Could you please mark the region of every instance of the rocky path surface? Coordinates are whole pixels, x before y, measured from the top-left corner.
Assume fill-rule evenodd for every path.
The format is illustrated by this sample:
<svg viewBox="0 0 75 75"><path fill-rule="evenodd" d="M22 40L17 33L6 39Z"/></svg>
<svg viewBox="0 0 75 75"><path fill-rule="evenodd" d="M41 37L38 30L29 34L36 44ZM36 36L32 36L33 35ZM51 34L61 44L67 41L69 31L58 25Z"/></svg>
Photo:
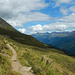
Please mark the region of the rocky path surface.
<svg viewBox="0 0 75 75"><path fill-rule="evenodd" d="M17 54L13 47L12 47L8 44L6 45L12 50L13 54L13 55L11 59L12 67L14 72L15 71L21 73L23 75L35 75L33 74L30 72L29 72L31 69L31 67L26 67L21 64L17 58Z"/></svg>

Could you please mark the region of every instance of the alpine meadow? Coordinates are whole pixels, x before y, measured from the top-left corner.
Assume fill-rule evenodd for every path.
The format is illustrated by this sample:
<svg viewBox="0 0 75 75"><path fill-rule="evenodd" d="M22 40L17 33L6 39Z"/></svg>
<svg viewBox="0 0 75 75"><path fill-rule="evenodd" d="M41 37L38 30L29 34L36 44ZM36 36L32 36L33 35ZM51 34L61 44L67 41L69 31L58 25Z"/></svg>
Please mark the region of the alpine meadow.
<svg viewBox="0 0 75 75"><path fill-rule="evenodd" d="M75 75L75 0L0 0L0 75Z"/></svg>

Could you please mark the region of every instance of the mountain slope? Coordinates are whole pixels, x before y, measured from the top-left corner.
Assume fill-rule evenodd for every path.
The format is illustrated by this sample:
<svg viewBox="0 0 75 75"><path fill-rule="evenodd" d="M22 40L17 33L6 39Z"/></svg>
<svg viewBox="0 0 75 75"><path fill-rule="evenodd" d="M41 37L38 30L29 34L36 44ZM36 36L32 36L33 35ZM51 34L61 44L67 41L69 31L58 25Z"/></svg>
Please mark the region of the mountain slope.
<svg viewBox="0 0 75 75"><path fill-rule="evenodd" d="M11 64L10 60L12 56L13 55L11 51L8 47L7 44L11 45L11 47L13 47L17 54L18 59L23 66L32 67L32 68L31 72L35 74L36 75L75 75L75 57L71 57L67 55L63 52L57 49L51 48L46 48L48 49L41 48L34 46L25 45L17 42L13 40L0 35L0 47L2 46L3 48L1 49L0 56L0 63L1 61L0 66L0 75L21 75L13 71L12 70ZM17 62L15 59L13 62ZM9 58L9 62L8 60Z"/></svg>
<svg viewBox="0 0 75 75"><path fill-rule="evenodd" d="M13 70L12 63L9 61L14 58L11 58L15 56L16 59L16 55L15 55L11 52L15 50L16 51L15 54L17 54L17 60L12 60L15 64L18 64L14 62L18 62L18 60L21 64L21 65L29 67L33 67L32 68L31 72L35 74L36 75L75 75L75 57L72 57L67 55L62 51L61 51L53 46L50 45L49 47L51 48L44 48L47 46L42 45L44 44L38 41L34 38L31 36L22 34L14 29L12 28L14 27L12 27L7 24L7 27L3 26L3 24L2 22L1 24L2 20L0 23L0 48L1 46L0 51L0 75L21 75L21 74L16 72L19 72L15 70L14 72ZM21 72L25 71L25 68L23 68L20 66L18 66ZM8 45L12 48L15 48L11 51L7 45ZM6 25L6 23L4 20L5 24L4 25ZM26 75L26 74L23 73L23 74ZM10 29L11 27L11 31ZM18 43L19 42L21 43Z"/></svg>
<svg viewBox="0 0 75 75"><path fill-rule="evenodd" d="M12 31L18 31L16 30L11 26L4 20L1 18L0 19L0 29L4 29Z"/></svg>
<svg viewBox="0 0 75 75"><path fill-rule="evenodd" d="M75 54L75 31L71 32L60 32L46 33L41 33L31 35L33 36L40 41L44 43L52 45L57 47L61 49L64 49L74 54Z"/></svg>
<svg viewBox="0 0 75 75"><path fill-rule="evenodd" d="M29 35L23 34L18 31L8 24L7 22L0 18L0 34L10 38L14 40L23 44L25 44L35 46L46 48L45 44L44 46L43 43L39 42L38 40L33 37Z"/></svg>

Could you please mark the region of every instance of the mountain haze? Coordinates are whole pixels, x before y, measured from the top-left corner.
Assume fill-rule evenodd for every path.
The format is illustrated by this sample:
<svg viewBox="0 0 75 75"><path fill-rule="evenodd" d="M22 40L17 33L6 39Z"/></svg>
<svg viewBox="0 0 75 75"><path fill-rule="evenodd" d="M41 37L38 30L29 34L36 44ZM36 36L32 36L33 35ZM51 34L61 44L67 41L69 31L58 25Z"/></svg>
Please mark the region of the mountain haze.
<svg viewBox="0 0 75 75"><path fill-rule="evenodd" d="M44 43L52 45L58 47L58 48L66 50L74 54L75 54L75 31L71 31L73 32L60 32L46 33L39 33L31 35L33 36L40 41Z"/></svg>

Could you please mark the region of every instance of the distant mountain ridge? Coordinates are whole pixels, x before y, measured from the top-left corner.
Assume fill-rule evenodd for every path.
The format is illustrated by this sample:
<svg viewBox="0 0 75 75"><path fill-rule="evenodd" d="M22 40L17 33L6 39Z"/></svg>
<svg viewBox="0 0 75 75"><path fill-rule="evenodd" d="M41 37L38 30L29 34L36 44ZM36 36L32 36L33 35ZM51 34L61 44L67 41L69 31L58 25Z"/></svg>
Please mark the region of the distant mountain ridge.
<svg viewBox="0 0 75 75"><path fill-rule="evenodd" d="M75 31L71 31L73 32L60 32L46 33L39 33L31 35L33 36L40 41L44 43L52 45L57 47L61 49L64 49L74 54L75 54Z"/></svg>
<svg viewBox="0 0 75 75"><path fill-rule="evenodd" d="M30 35L23 34L18 31L15 29L9 24L4 20L1 18L0 19L0 35L2 35L10 38L14 40L23 44L34 46L46 48L45 44L44 46L43 43L40 42L32 36Z"/></svg>

